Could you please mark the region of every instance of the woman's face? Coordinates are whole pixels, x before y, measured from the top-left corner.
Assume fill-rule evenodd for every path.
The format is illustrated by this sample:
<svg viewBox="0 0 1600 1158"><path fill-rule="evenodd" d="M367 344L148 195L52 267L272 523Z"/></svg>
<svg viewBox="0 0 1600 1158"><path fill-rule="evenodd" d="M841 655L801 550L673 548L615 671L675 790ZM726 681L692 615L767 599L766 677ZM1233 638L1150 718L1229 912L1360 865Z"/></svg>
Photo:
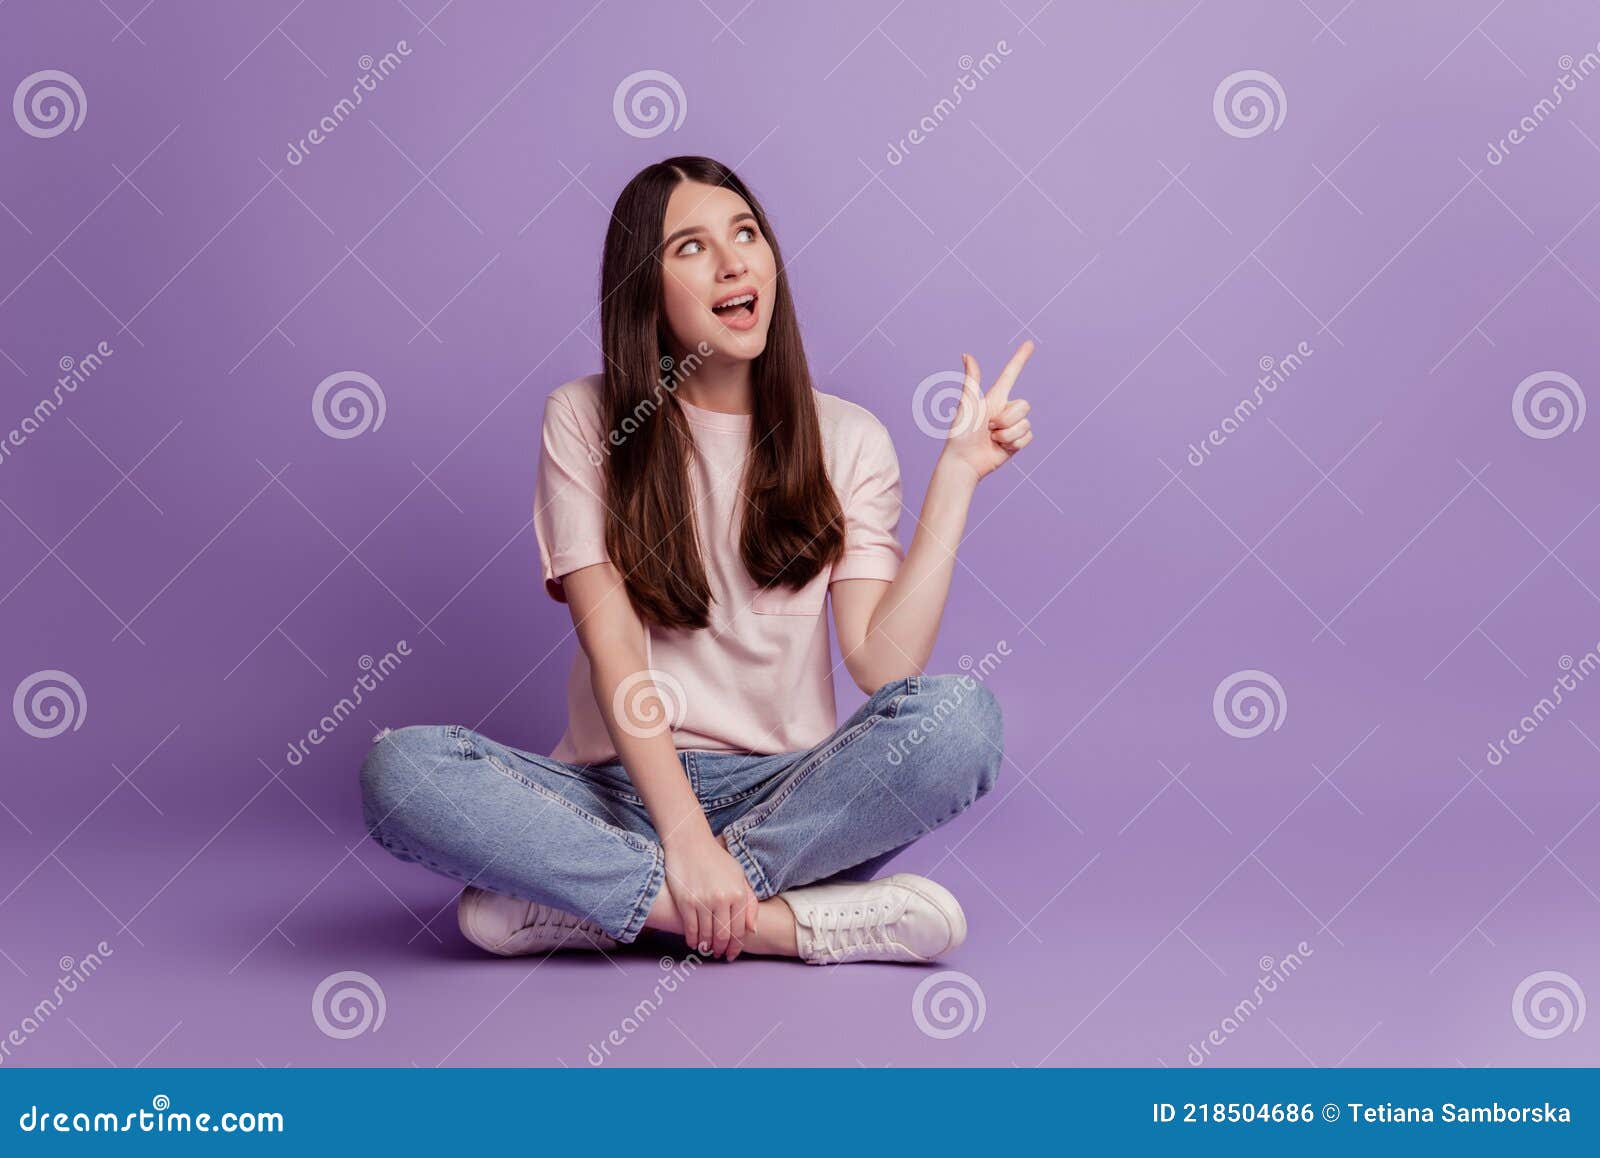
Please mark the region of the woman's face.
<svg viewBox="0 0 1600 1158"><path fill-rule="evenodd" d="M663 307L670 330L683 353L699 349L703 341L716 355L743 360L755 359L765 349L776 287L775 255L747 202L730 189L684 180L672 192L663 221L662 279Z"/></svg>

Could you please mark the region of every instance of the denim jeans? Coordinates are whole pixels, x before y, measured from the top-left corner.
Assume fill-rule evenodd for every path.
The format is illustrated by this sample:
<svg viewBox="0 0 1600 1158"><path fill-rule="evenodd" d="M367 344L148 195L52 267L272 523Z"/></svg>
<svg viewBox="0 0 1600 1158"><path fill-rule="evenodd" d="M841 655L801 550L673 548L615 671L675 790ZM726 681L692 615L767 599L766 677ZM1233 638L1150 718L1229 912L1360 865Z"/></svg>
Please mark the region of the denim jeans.
<svg viewBox="0 0 1600 1158"><path fill-rule="evenodd" d="M492 891L550 905L592 920L622 943L636 939L664 882L664 855L648 813L621 762L579 765L511 748L458 725L416 725L389 731L376 740L360 772L367 833L396 857ZM827 739L807 750L765 755L680 749L678 758L715 835L721 835L759 899L824 879L870 880L892 857L993 789L1003 753L1001 710L989 689L970 675L920 675L888 682Z"/></svg>

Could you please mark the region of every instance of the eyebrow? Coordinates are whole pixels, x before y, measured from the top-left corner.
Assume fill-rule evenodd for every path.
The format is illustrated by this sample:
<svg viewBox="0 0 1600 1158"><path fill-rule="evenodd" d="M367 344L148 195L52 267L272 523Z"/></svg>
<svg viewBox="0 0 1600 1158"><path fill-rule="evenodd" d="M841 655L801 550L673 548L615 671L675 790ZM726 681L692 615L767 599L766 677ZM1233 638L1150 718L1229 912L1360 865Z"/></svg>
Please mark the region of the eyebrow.
<svg viewBox="0 0 1600 1158"><path fill-rule="evenodd" d="M665 239L662 245L663 250L670 247L676 240L705 231L699 226L691 226L677 231ZM729 220L730 226L742 220L756 221L755 216L751 211L743 211L732 216Z"/></svg>

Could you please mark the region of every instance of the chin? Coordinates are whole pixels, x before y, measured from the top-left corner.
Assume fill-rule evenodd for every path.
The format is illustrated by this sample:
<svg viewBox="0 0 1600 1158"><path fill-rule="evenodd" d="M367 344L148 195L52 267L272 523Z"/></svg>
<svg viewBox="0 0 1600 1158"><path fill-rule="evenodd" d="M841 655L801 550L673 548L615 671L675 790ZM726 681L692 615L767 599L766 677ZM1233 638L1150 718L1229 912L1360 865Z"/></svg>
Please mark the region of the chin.
<svg viewBox="0 0 1600 1158"><path fill-rule="evenodd" d="M752 361L763 353L767 344L767 335L764 331L759 333L753 332L743 335L726 333L719 335L716 341L709 342L717 356L739 361Z"/></svg>

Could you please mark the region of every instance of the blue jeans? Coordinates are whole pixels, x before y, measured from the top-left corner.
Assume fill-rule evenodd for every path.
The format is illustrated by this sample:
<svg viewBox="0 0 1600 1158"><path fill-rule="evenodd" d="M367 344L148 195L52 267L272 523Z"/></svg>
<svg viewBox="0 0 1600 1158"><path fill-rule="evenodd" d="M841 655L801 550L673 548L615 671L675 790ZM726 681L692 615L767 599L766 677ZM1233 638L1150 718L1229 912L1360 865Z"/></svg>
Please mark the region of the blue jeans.
<svg viewBox="0 0 1600 1158"><path fill-rule="evenodd" d="M360 772L367 833L396 857L491 891L536 901L588 918L623 943L636 939L664 882L664 855L648 813L620 761L582 766L515 749L459 725L417 725L390 731L375 742ZM890 858L992 790L1003 754L1001 712L990 689L969 675L915 675L882 685L832 736L808 750L767 755L681 750L678 758L715 835L722 835L759 899L826 878L870 880Z"/></svg>

